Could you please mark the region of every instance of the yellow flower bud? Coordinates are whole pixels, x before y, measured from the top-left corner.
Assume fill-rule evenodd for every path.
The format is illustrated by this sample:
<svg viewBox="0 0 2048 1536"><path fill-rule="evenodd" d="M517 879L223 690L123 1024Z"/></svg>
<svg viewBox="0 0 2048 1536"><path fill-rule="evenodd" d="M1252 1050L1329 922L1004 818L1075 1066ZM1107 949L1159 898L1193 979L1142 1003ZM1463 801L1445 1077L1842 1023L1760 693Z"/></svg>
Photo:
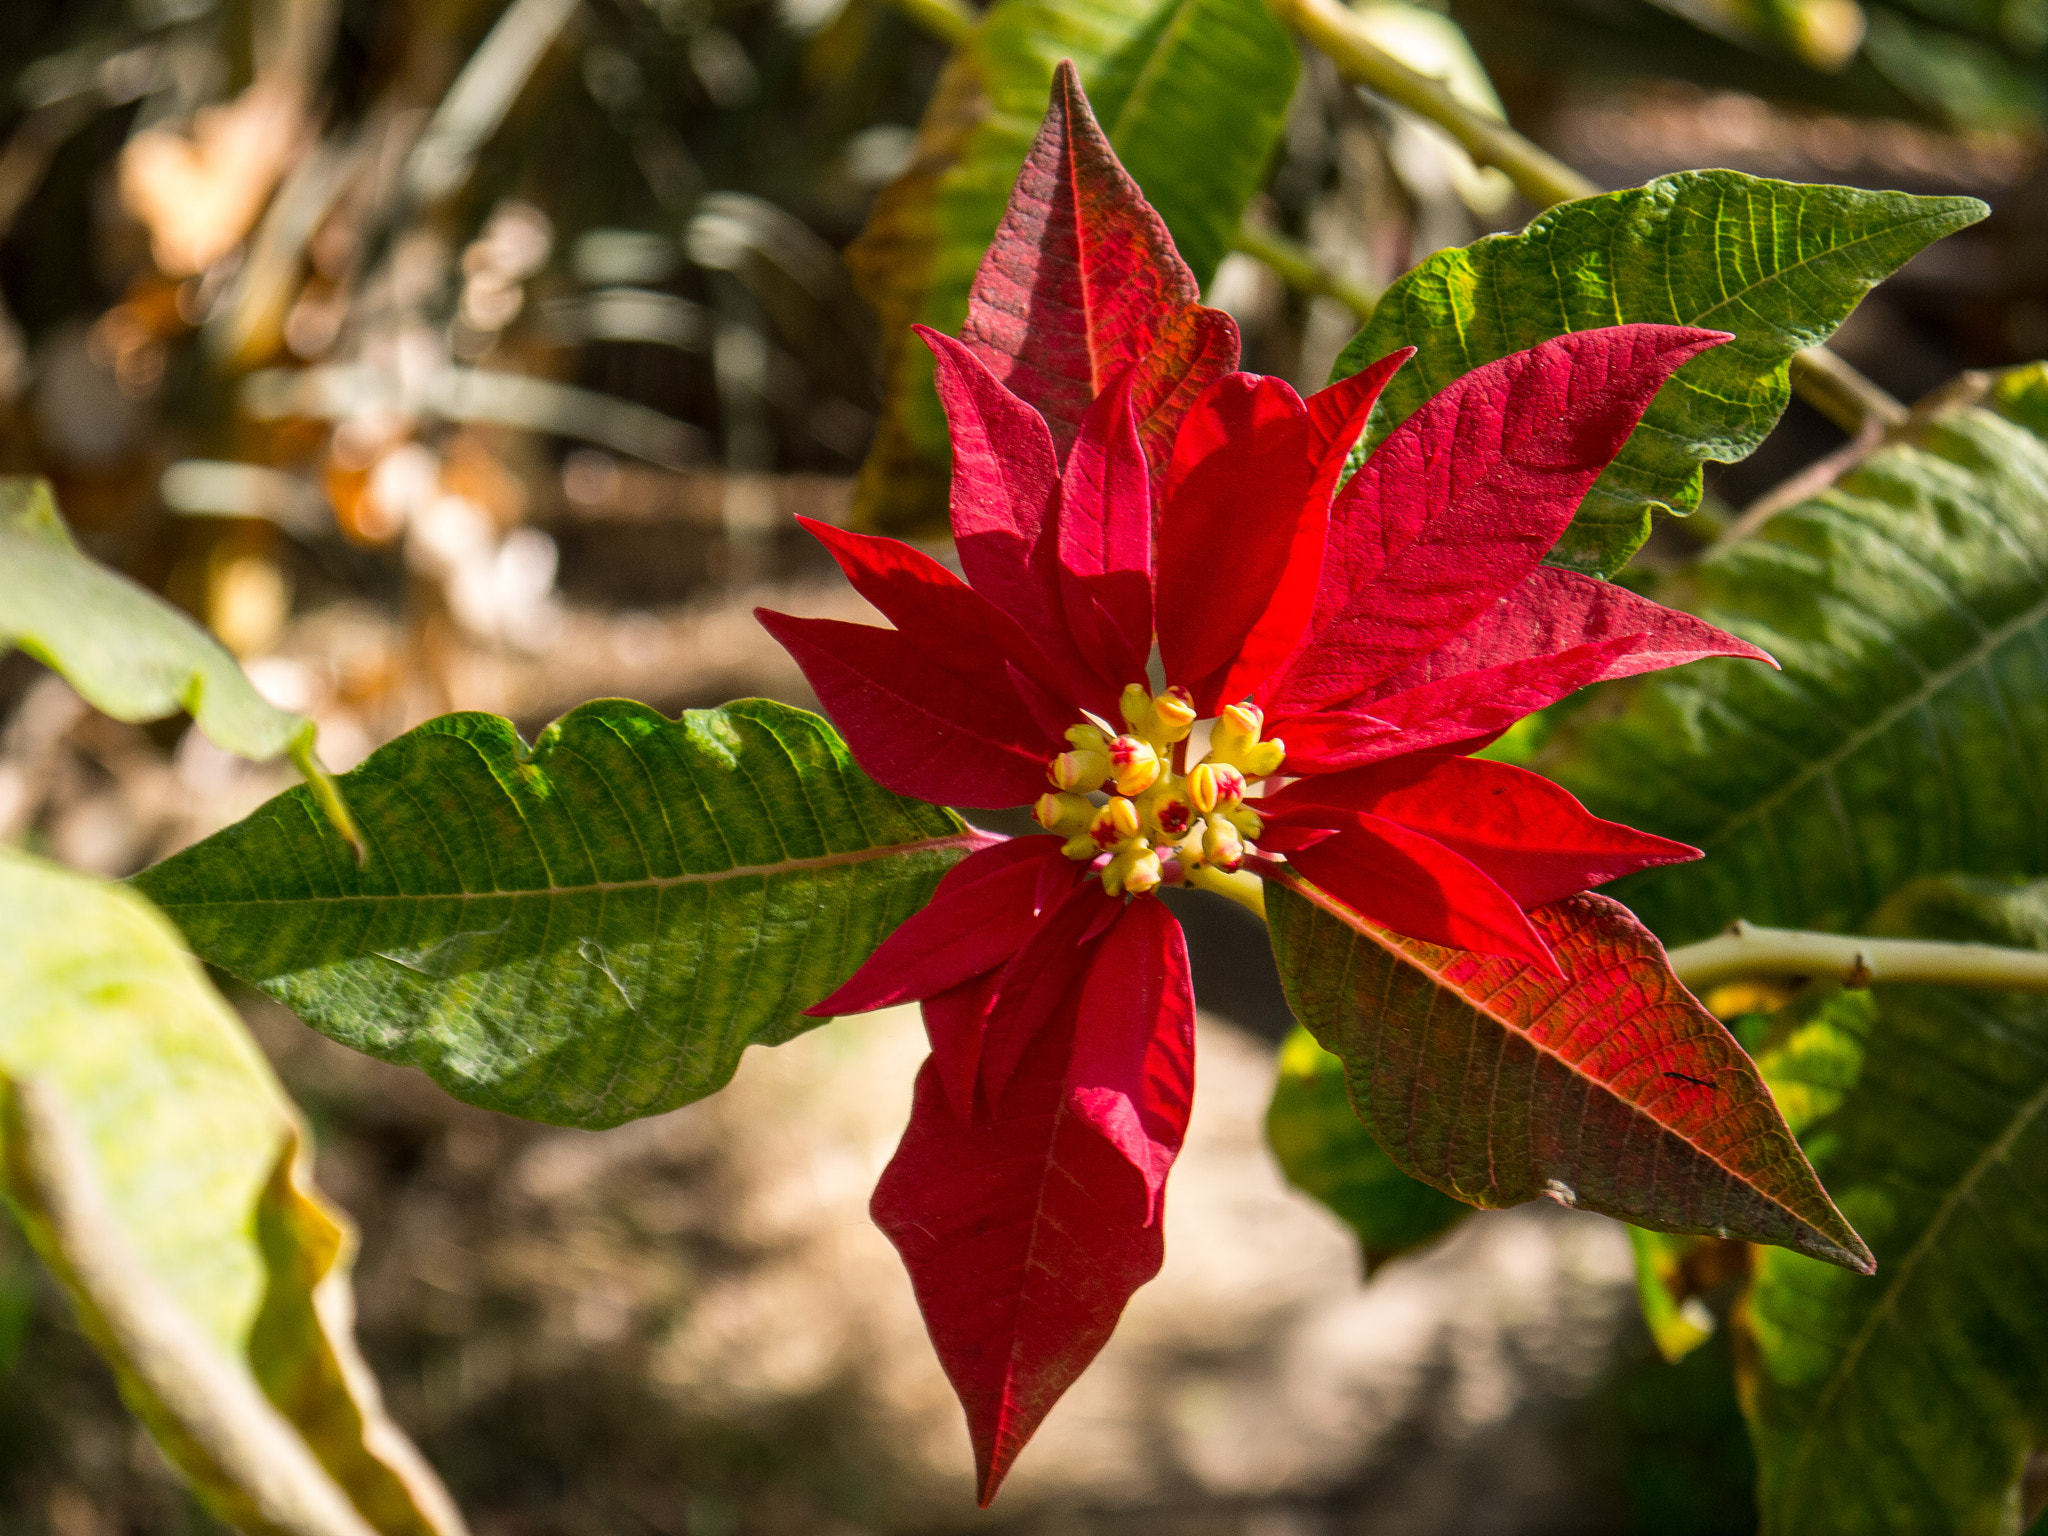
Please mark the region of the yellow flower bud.
<svg viewBox="0 0 2048 1536"><path fill-rule="evenodd" d="M1241 865L1244 853L1243 843L1238 830L1230 821L1221 817L1213 817L1206 822L1202 844L1204 856L1209 862L1226 871L1234 871Z"/></svg>
<svg viewBox="0 0 2048 1536"><path fill-rule="evenodd" d="M1123 889L1130 894L1144 894L1156 889L1163 881L1163 865L1157 853L1148 849L1133 856L1128 870L1122 878Z"/></svg>
<svg viewBox="0 0 2048 1536"><path fill-rule="evenodd" d="M1194 768L1188 775L1188 790L1191 802L1196 810L1205 815L1214 810L1218 802L1217 779L1217 765L1205 761Z"/></svg>
<svg viewBox="0 0 2048 1536"><path fill-rule="evenodd" d="M1142 684L1133 683L1125 687L1120 697L1119 704L1120 711L1126 723L1134 730L1144 728L1151 710L1152 696Z"/></svg>
<svg viewBox="0 0 2048 1536"><path fill-rule="evenodd" d="M1114 778L1118 794L1135 795L1145 792L1158 778L1161 766L1155 749L1148 743L1134 736L1124 735L1111 742L1108 757L1109 769Z"/></svg>
<svg viewBox="0 0 2048 1536"><path fill-rule="evenodd" d="M1276 739L1257 743L1242 755L1242 765L1247 778L1262 778L1278 772L1285 758L1286 752L1284 741Z"/></svg>
<svg viewBox="0 0 2048 1536"><path fill-rule="evenodd" d="M1148 848L1135 847L1121 850L1101 872L1104 885L1109 894L1143 894L1156 889L1163 879L1163 868L1157 853Z"/></svg>
<svg viewBox="0 0 2048 1536"><path fill-rule="evenodd" d="M1231 825L1246 839L1256 840L1263 832L1263 821L1257 812L1241 804L1221 807L1210 819L1211 826L1221 819Z"/></svg>
<svg viewBox="0 0 2048 1536"><path fill-rule="evenodd" d="M1067 728L1065 738L1072 747L1081 751L1107 754L1110 736L1092 724L1081 724Z"/></svg>
<svg viewBox="0 0 2048 1536"><path fill-rule="evenodd" d="M1263 715L1256 705L1246 702L1227 706L1220 713L1212 738L1217 747L1234 753L1256 742L1263 727Z"/></svg>
<svg viewBox="0 0 2048 1536"><path fill-rule="evenodd" d="M1185 689L1174 686L1151 701L1148 735L1161 744L1171 744L1187 738L1197 717L1191 697Z"/></svg>
<svg viewBox="0 0 2048 1536"><path fill-rule="evenodd" d="M1093 820L1097 808L1080 794L1043 794L1034 806L1034 819L1045 830L1063 835L1069 835L1086 831Z"/></svg>
<svg viewBox="0 0 2048 1536"><path fill-rule="evenodd" d="M1085 831L1068 839L1062 846L1062 854L1069 859L1083 862L1092 860L1100 851L1090 833Z"/></svg>
<svg viewBox="0 0 2048 1536"><path fill-rule="evenodd" d="M1140 829L1140 818L1136 805L1128 799L1116 796L1094 813L1091 825L1091 833L1097 845L1103 847L1115 846L1136 838Z"/></svg>
<svg viewBox="0 0 2048 1536"><path fill-rule="evenodd" d="M1051 761L1049 779L1062 790L1083 792L1095 789L1110 775L1111 762L1107 753L1088 750L1077 750L1061 754Z"/></svg>

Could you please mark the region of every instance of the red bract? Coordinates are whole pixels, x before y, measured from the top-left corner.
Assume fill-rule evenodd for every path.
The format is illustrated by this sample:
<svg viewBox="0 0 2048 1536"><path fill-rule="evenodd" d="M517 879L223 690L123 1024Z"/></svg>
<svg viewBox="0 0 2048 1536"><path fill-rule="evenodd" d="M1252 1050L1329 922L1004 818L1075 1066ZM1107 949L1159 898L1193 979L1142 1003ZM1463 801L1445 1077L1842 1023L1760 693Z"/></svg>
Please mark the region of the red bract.
<svg viewBox="0 0 2048 1536"><path fill-rule="evenodd" d="M1043 1415L1104 1343L1131 1292L1158 1269L1164 1181L1184 1135L1192 1084L1192 999L1180 930L1152 893L1168 880L1239 894L1257 872L1318 893L1350 922L1564 976L1549 935L1577 932L1554 905L1599 883L1697 851L1591 817L1568 793L1536 775L1466 755L1521 717L1589 683L1715 655L1769 658L1709 624L1540 562L1665 380L1724 334L1683 327L1632 325L1568 335L1474 371L1414 412L1346 482L1346 460L1401 353L1303 401L1283 382L1211 367L1227 322L1204 322L1159 221L1122 175L1064 67L1049 116L976 287L964 342L926 331L953 440L952 521L965 580L904 544L807 523L893 630L763 612L870 774L896 792L970 808L1034 804L1047 836L1014 839L968 857L817 1015L922 1000L931 1047L906 1135L875 1196L874 1215L904 1256L940 1356L967 1409L986 1503ZM1146 686L1155 640L1170 688ZM1201 716L1214 717L1203 753L1188 744ZM1629 1107L1662 1124L1662 1099Z"/></svg>

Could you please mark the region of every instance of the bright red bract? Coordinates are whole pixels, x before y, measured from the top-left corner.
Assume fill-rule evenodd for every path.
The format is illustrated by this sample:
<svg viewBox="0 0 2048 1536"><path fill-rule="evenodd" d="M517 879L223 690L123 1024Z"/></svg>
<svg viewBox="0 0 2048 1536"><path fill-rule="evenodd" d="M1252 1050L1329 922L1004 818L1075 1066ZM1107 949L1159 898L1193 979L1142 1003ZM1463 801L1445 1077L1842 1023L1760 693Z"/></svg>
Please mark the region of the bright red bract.
<svg viewBox="0 0 2048 1536"><path fill-rule="evenodd" d="M1067 67L978 283L962 342L926 331L953 440L952 521L964 579L897 542L808 524L894 630L764 613L869 774L896 792L953 805L1001 809L1038 798L1070 727L1114 720L1127 686L1144 683L1153 648L1198 715L1254 700L1292 782L1246 803L1253 869L1318 885L1363 919L1409 937L1565 975L1533 911L1634 870L1697 856L1695 850L1596 819L1546 779L1467 755L1518 719L1589 683L1715 655L1769 658L1709 624L1540 562L1671 373L1727 336L1690 327L1635 325L1571 334L1473 371L1417 410L1346 480L1347 460L1400 353L1303 401L1284 381L1233 372L1235 332L1200 308L1162 226L1110 155ZM1160 902L1089 874L1097 842L1021 837L972 855L816 1014L922 1000L933 1053L919 1079L911 1124L875 1196L874 1215L904 1256L940 1356L966 1408L986 1503L1040 1419L1104 1343L1131 1292L1158 1269L1163 1186L1185 1131L1192 1085L1193 1004L1181 931ZM1189 766L1167 745L1164 783Z"/></svg>

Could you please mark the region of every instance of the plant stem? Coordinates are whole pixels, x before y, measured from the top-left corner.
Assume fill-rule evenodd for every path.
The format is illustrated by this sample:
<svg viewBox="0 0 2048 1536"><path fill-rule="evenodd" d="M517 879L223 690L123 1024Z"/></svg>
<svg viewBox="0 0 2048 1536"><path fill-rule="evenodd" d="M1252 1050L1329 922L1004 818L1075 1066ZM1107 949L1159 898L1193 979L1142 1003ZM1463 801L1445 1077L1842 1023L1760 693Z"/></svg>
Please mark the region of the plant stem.
<svg viewBox="0 0 2048 1536"><path fill-rule="evenodd" d="M1834 977L1850 987L1866 987L1875 982L1944 984L2016 991L2048 991L2048 953L1972 943L1884 939L1758 927L1739 921L1723 935L1668 952L1674 974L1695 992L1724 981L1761 976Z"/></svg>
<svg viewBox="0 0 2048 1536"><path fill-rule="evenodd" d="M1279 233L1257 227L1248 221L1241 225L1233 241L1234 248L1268 266L1290 287L1304 293L1334 297L1351 310L1361 325L1370 320L1377 298L1361 286L1333 272L1310 248Z"/></svg>
<svg viewBox="0 0 2048 1536"><path fill-rule="evenodd" d="M1442 82L1414 70L1381 48L1342 0L1268 0L1278 18L1329 57L1343 77L1421 115L1451 134L1477 163L1502 170L1528 200L1542 208L1601 192L1597 185L1502 122L1477 112L1460 102ZM1887 429L1905 420L1906 409L1870 379L1822 346L1793 355L1790 378L1795 393L1852 436L1872 421Z"/></svg>
<svg viewBox="0 0 2048 1536"><path fill-rule="evenodd" d="M1266 920L1264 883L1248 871L1224 872L1204 862L1197 863L1185 862L1181 865L1184 882L1191 887L1210 891L1234 901L1245 907L1262 921Z"/></svg>
<svg viewBox="0 0 2048 1536"><path fill-rule="evenodd" d="M1530 201L1541 207L1598 193L1603 189L1499 120L1478 113L1459 101L1442 82L1410 68L1374 42L1355 14L1338 0L1268 0L1278 17L1329 57L1345 78L1425 117L1451 134L1477 163L1501 169Z"/></svg>

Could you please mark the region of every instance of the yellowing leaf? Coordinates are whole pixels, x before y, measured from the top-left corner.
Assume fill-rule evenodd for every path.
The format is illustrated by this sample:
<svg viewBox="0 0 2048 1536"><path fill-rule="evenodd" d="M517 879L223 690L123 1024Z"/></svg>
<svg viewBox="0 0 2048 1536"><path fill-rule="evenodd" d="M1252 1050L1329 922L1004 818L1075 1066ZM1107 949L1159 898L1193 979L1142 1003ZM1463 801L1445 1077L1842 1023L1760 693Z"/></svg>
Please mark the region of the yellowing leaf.
<svg viewBox="0 0 2048 1536"><path fill-rule="evenodd" d="M251 1536L461 1536L462 1522L438 1481L384 1411L351 1335L350 1232L311 1186L303 1126L254 1045L165 920L138 896L12 851L0 853L0 1189L37 1251L70 1294L85 1330L113 1367L125 1399L219 1515Z"/></svg>

